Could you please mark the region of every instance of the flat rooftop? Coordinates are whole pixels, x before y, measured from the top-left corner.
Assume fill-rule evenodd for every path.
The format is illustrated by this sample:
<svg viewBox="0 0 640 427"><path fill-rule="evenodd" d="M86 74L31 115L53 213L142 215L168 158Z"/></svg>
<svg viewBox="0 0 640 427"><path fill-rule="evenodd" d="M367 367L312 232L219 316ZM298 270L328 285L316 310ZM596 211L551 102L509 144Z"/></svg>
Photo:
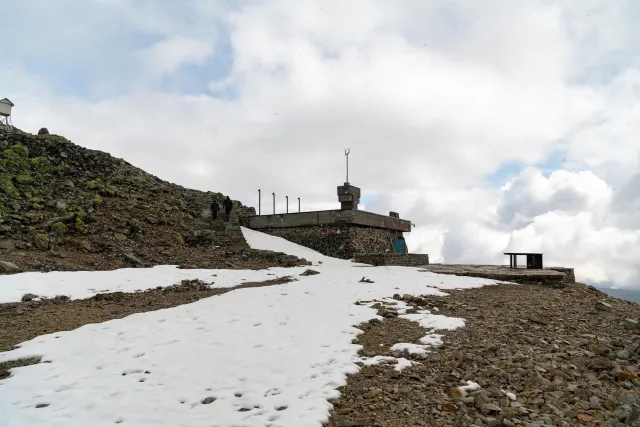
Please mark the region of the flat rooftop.
<svg viewBox="0 0 640 427"><path fill-rule="evenodd" d="M411 232L411 222L408 220L357 210L326 210L320 211L264 215L257 215L249 217L249 228L255 229L282 228L314 226L327 225L354 225L371 227L406 232Z"/></svg>

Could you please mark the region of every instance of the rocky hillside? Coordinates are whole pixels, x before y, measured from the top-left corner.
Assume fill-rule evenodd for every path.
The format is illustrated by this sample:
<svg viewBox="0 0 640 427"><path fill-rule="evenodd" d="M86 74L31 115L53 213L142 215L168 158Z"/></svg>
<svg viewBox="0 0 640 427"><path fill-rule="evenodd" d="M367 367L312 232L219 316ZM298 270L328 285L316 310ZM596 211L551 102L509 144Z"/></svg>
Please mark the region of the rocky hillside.
<svg viewBox="0 0 640 427"><path fill-rule="evenodd" d="M297 264L298 260L283 255L249 250L240 230L240 225L255 210L235 201L232 219L229 223L219 220L212 224L209 211L211 200L216 197L221 207L224 194L189 189L164 181L104 152L83 148L60 136L41 131L37 136L14 129L11 133L0 127L0 261L0 272L9 272L8 261L23 270L89 270L165 264L218 268L241 267L246 268Z"/></svg>

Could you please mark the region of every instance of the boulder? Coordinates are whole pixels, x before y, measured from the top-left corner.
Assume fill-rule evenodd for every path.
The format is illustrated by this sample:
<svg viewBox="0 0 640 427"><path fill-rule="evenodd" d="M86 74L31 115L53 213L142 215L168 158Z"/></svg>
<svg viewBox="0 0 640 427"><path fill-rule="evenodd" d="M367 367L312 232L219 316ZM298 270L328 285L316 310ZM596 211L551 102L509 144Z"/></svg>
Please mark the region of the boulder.
<svg viewBox="0 0 640 427"><path fill-rule="evenodd" d="M11 262L5 261L0 261L0 272L3 273L17 273L21 271L21 270L18 266Z"/></svg>

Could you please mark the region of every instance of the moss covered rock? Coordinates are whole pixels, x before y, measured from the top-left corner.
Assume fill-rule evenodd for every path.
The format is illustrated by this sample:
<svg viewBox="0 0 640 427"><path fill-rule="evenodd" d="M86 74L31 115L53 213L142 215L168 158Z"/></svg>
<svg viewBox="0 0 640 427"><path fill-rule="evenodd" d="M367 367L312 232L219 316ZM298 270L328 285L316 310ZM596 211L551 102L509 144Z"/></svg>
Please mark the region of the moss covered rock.
<svg viewBox="0 0 640 427"><path fill-rule="evenodd" d="M0 165L2 165L5 170L17 172L26 170L30 166L29 157L29 150L25 146L21 145L13 145L5 149L0 160Z"/></svg>
<svg viewBox="0 0 640 427"><path fill-rule="evenodd" d="M66 225L67 224L65 224L61 222L54 222L50 227L50 231L56 234L61 235L66 233L68 229Z"/></svg>
<svg viewBox="0 0 640 427"><path fill-rule="evenodd" d="M81 233L85 233L87 230L86 231L86 226L84 222L80 217L76 217L74 225L75 230Z"/></svg>
<svg viewBox="0 0 640 427"><path fill-rule="evenodd" d="M110 197L114 197L118 194L117 188L111 185L108 185L100 189L100 194L103 196Z"/></svg>
<svg viewBox="0 0 640 427"><path fill-rule="evenodd" d="M101 190L105 187L104 186L103 182L99 179L96 179L88 181L85 183L85 187L90 190Z"/></svg>
<svg viewBox="0 0 640 427"><path fill-rule="evenodd" d="M16 177L16 182L20 184L25 184L32 183L34 180L32 176L27 172L19 173Z"/></svg>
<svg viewBox="0 0 640 427"><path fill-rule="evenodd" d="M0 189L3 193L9 197L14 198L18 198L20 194L14 185L12 181L11 176L5 173L0 173Z"/></svg>
<svg viewBox="0 0 640 427"><path fill-rule="evenodd" d="M34 244L37 248L42 249L48 249L50 240L48 234L39 233L34 236Z"/></svg>

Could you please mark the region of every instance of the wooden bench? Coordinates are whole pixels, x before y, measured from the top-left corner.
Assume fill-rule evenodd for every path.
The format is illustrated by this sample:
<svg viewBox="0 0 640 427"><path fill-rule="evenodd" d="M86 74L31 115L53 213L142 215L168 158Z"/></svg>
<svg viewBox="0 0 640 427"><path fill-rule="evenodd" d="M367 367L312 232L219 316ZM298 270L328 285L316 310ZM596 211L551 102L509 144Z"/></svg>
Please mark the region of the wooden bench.
<svg viewBox="0 0 640 427"><path fill-rule="evenodd" d="M518 253L512 252L510 253L504 253L504 255L508 255L510 259L510 268L517 268L517 256L522 255L526 256L526 269L543 269L543 253Z"/></svg>

